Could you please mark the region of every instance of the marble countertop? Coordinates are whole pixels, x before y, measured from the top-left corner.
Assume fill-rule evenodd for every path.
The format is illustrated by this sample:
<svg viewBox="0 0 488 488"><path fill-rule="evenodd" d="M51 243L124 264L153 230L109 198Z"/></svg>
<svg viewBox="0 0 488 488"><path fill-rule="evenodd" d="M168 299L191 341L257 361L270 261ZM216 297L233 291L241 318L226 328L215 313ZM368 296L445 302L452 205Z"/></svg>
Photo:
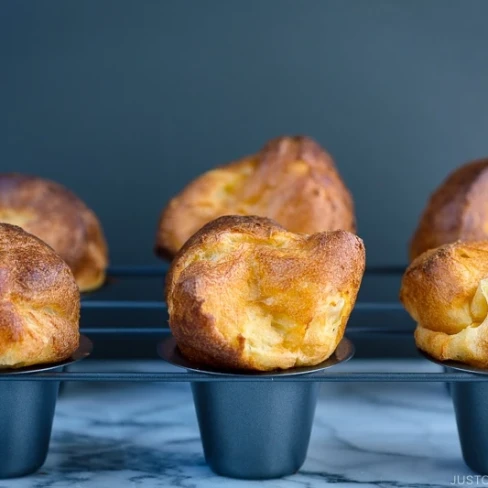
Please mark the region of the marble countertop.
<svg viewBox="0 0 488 488"><path fill-rule="evenodd" d="M214 475L205 465L189 384L156 384L72 383L67 385L58 402L53 429L51 447L46 463L37 474L21 479L0 481L0 488L51 488L160 487L171 486L187 488L214 487L248 488L252 487L309 488L328 486L359 487L445 487L474 474L462 462L452 405L444 384L387 383L323 384L306 462L298 474L283 479L260 482L232 480ZM438 366L419 360L385 361L355 360L339 366L337 370L360 371L439 371ZM154 371L170 368L159 362L138 362L134 363L88 361L78 365L78 369L132 371L137 370Z"/></svg>

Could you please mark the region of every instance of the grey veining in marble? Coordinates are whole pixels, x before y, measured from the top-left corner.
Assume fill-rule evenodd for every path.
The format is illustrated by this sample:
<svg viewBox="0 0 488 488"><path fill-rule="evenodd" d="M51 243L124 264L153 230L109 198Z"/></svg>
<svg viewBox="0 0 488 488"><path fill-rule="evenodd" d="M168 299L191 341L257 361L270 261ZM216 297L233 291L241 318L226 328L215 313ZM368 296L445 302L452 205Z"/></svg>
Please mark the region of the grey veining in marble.
<svg viewBox="0 0 488 488"><path fill-rule="evenodd" d="M323 384L307 459L300 473L284 479L262 482L237 481L217 477L205 465L189 386L185 384L74 384L69 385L58 402L49 457L40 472L28 478L0 481L0 488L47 488L164 487L201 488L216 487L249 488L255 486L289 488L312 488L325 486L402 488L411 487L442 487L451 485L455 476L473 475L462 461L451 402L442 384ZM342 365L341 369L350 371L437 370L436 366L420 360L400 361L355 361ZM155 370L162 369L161 363L112 363L86 362L77 367L94 370L121 369Z"/></svg>

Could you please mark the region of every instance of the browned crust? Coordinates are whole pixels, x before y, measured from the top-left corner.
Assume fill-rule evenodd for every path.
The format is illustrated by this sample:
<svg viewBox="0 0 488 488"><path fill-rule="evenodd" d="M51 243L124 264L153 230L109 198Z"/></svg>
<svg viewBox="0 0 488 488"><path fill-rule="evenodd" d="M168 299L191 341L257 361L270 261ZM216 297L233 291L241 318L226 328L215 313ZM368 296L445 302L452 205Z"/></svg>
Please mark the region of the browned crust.
<svg viewBox="0 0 488 488"><path fill-rule="evenodd" d="M486 197L488 190L488 159L481 159L463 165L450 174L446 179L435 191L430 198L411 241L410 252L410 258L413 259L426 251L457 240L468 241L476 241L488 239L488 201Z"/></svg>
<svg viewBox="0 0 488 488"><path fill-rule="evenodd" d="M440 360L452 359L475 365L488 365L488 347L482 347L482 342L487 342L488 334L480 325L486 317L486 313L478 313L480 306L475 307L474 297L482 280L488 279L488 241L478 242L462 242L458 241L426 252L414 260L406 271L402 281L400 298L407 310L418 325L415 335L417 346Z"/></svg>
<svg viewBox="0 0 488 488"><path fill-rule="evenodd" d="M324 232L308 236L291 233L270 219L254 216L224 216L209 223L189 239L173 260L166 282L166 295L172 332L183 354L195 362L224 369L265 370L315 364L324 360L332 354L343 336L349 315L353 308L364 270L365 252L361 239L345 231ZM269 350L269 357L264 360L249 351L250 344L270 331L247 331L237 334L229 324L234 321L237 328L245 322L253 306L267 301L276 302L265 309L279 317L285 317L292 325L287 331L286 341ZM331 306L342 300L345 304L335 322L321 323L319 328L313 321L319 305L330 298Z"/></svg>
<svg viewBox="0 0 488 488"><path fill-rule="evenodd" d="M78 288L71 271L67 265L47 244L19 227L0 223L0 368L12 368L45 363L54 363L67 359L79 346L79 323L80 297Z"/></svg>
<svg viewBox="0 0 488 488"><path fill-rule="evenodd" d="M202 175L193 181L168 203L160 217L155 249L158 255L165 258L174 256L188 238L206 223L224 215L258 215L271 218L292 232L308 234L324 231L341 229L354 232L356 227L352 197L341 178L330 155L308 136L280 137L268 142L260 152L227 165L216 168Z"/></svg>
<svg viewBox="0 0 488 488"><path fill-rule="evenodd" d="M76 195L57 183L36 177L12 173L0 174L0 221L20 225L28 232L38 237L48 244L65 260L72 270L81 292L98 288L105 281L105 271L108 264L108 250L101 226L96 216Z"/></svg>

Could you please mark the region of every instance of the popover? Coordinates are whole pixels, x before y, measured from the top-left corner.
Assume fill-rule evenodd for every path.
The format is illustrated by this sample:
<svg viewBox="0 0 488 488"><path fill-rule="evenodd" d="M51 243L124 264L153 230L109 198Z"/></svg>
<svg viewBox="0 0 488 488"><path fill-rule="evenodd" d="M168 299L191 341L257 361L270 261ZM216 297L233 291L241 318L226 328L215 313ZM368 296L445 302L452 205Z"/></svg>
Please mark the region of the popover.
<svg viewBox="0 0 488 488"><path fill-rule="evenodd" d="M341 178L330 155L309 137L297 136L293 137L280 137L267 143L260 152L224 166L208 171L193 181L171 200L161 214L156 241L156 253L162 257L172 258L190 236L210 221L225 215L256 215L271 218L291 232L309 234L330 230L356 231L353 199Z"/></svg>
<svg viewBox="0 0 488 488"><path fill-rule="evenodd" d="M80 294L72 272L67 264L44 242L19 227L8 224L0 224L0 368L17 368L36 364L55 363L66 359L79 347L79 328Z"/></svg>
<svg viewBox="0 0 488 488"><path fill-rule="evenodd" d="M444 245L424 253L414 260L405 272L402 282L400 297L405 307L417 324L415 332L415 340L418 347L438 360L452 360L483 368L488 367L488 241L476 242L458 242Z"/></svg>
<svg viewBox="0 0 488 488"><path fill-rule="evenodd" d="M13 173L0 174L0 222L17 225L47 243L64 259L71 269L81 291L90 291L104 284L106 268L108 264L108 250L101 226L95 214L73 193L59 184L46 179Z"/></svg>
<svg viewBox="0 0 488 488"><path fill-rule="evenodd" d="M166 284L166 298L168 306L170 327L180 350L186 358L199 364L229 370L253 370L264 371L316 365L332 355L343 336L347 321L354 305L365 268L365 250L362 240L348 231L332 231L307 235L291 233L270 219L256 216L223 216L207 224L188 240L172 261Z"/></svg>
<svg viewBox="0 0 488 488"><path fill-rule="evenodd" d="M473 241L488 240L488 208L486 196L488 189L488 159L481 159L463 165L450 174L431 196L420 220L411 242L410 251L411 260L428 250L459 240L464 241Z"/></svg>

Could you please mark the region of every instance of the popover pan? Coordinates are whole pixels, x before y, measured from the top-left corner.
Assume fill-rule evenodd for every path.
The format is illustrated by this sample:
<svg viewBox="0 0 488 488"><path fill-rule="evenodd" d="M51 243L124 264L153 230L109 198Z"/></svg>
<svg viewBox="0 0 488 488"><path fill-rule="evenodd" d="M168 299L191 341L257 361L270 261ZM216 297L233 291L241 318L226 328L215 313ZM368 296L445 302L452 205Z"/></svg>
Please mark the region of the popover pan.
<svg viewBox="0 0 488 488"><path fill-rule="evenodd" d="M55 409L60 381L32 381L20 380L18 381L0 381L0 479L4 479L25 476L38 470L44 463L48 452ZM18 369L0 370L0 376L11 375L29 375L41 372L61 372L65 366L81 360L89 355L92 350L92 342L87 338L81 335L79 348L71 357L62 363L34 366Z"/></svg>
<svg viewBox="0 0 488 488"><path fill-rule="evenodd" d="M483 475L488 475L488 382L452 382L448 384L454 407L460 444L465 463L474 471ZM444 367L447 374L457 371L481 375L488 375L488 370L473 367L454 361L442 362L421 351L420 352L425 358Z"/></svg>
<svg viewBox="0 0 488 488"><path fill-rule="evenodd" d="M344 337L333 356L316 366L263 373L224 372L201 367L189 361L181 355L173 338L169 337L158 346L160 356L170 364L204 375L214 375L216 381L192 383L193 398L206 462L217 475L233 478L255 480L279 478L296 473L304 463L307 454L320 384L314 382L289 381L276 383L270 382L232 382L232 378L244 375L278 377L318 373L350 359L354 353L354 345Z"/></svg>

